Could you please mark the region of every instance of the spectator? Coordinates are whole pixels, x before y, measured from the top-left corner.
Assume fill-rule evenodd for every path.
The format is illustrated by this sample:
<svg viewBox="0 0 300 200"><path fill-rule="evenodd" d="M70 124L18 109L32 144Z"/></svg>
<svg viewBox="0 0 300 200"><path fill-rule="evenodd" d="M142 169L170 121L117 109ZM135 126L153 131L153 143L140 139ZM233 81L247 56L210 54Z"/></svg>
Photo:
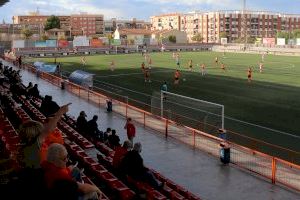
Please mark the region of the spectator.
<svg viewBox="0 0 300 200"><path fill-rule="evenodd" d="M86 118L87 116L85 112L83 111L81 111L78 118L77 119L76 124L77 130L80 134L84 135L86 131L87 126L87 122Z"/></svg>
<svg viewBox="0 0 300 200"><path fill-rule="evenodd" d="M141 143L135 143L133 149L134 150L132 150L126 154L122 161L121 166L122 164L122 169L127 175L136 180L146 182L155 189L159 189L163 186L155 177L151 171L144 166L142 157L140 155L142 148Z"/></svg>
<svg viewBox="0 0 300 200"><path fill-rule="evenodd" d="M51 116L52 115L58 111L59 109L59 107L57 103L53 101L52 100L52 96L46 95L41 104L41 105L40 109L43 114L47 117Z"/></svg>
<svg viewBox="0 0 300 200"><path fill-rule="evenodd" d="M124 127L124 129L128 130L127 131L127 136L129 141L130 140L133 144L133 138L135 137L136 133L135 127L133 123L132 124L132 119L130 118L128 118L126 123Z"/></svg>
<svg viewBox="0 0 300 200"><path fill-rule="evenodd" d="M116 130L113 129L111 132L112 132L112 134L108 136L108 143L111 148L114 149L119 146L120 146L120 140L118 135L116 135Z"/></svg>
<svg viewBox="0 0 300 200"><path fill-rule="evenodd" d="M131 150L132 146L132 144L129 140L125 140L127 141L124 141L123 146L120 146L116 148L114 155L112 164L114 169L117 170L118 170L122 161L122 160L125 156L127 152Z"/></svg>
<svg viewBox="0 0 300 200"><path fill-rule="evenodd" d="M33 86L32 82L29 82L28 86L26 88L27 93L29 90L33 88Z"/></svg>
<svg viewBox="0 0 300 200"><path fill-rule="evenodd" d="M108 138L110 134L111 136L111 128L107 128L106 132L104 132L103 137L103 141L104 143L108 143Z"/></svg>
<svg viewBox="0 0 300 200"><path fill-rule="evenodd" d="M40 98L40 94L38 89L38 85L36 84L35 83L34 87L29 90L28 91L28 95L29 97L33 97Z"/></svg>
<svg viewBox="0 0 300 200"><path fill-rule="evenodd" d="M68 167L67 166L67 160L68 154L66 149L63 145L54 143L49 146L47 156L47 160L42 163L42 166L45 172L45 176L44 174L46 184L48 189L50 189L50 190L54 188L56 184L61 183L61 181L66 181L73 182L77 184L77 189L78 195L82 194L84 200L85 199L98 199L98 195L102 196L101 195L101 191L94 185L89 184L85 183L82 183L74 179L72 175L72 168Z"/></svg>
<svg viewBox="0 0 300 200"><path fill-rule="evenodd" d="M63 106L57 111L57 112L47 123L43 125L42 123L35 121L28 121L24 123L20 126L19 132L19 136L23 145L20 150L20 154L19 161L21 165L22 166L26 168L31 168L35 169L40 168L40 162L41 160L40 155L40 151L43 143L46 137L52 132L53 132L57 125L57 123L60 119L62 115L66 113L68 110L68 106L71 104L67 104Z"/></svg>
<svg viewBox="0 0 300 200"><path fill-rule="evenodd" d="M92 136L92 138L98 137L100 133L99 129L98 128L97 119L98 121L98 116L96 115L95 114L91 120L87 122L87 125L88 135Z"/></svg>

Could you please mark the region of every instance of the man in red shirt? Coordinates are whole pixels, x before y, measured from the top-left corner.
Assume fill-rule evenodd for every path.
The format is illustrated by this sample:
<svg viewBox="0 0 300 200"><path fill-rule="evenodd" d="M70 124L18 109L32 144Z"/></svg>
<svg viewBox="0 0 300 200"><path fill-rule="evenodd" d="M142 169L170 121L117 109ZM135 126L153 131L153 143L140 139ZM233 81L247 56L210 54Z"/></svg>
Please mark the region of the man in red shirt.
<svg viewBox="0 0 300 200"><path fill-rule="evenodd" d="M136 132L134 124L132 123L132 119L130 118L128 118L126 123L124 127L124 129L127 129L127 134L128 140L130 140L133 145L133 139L135 136Z"/></svg>

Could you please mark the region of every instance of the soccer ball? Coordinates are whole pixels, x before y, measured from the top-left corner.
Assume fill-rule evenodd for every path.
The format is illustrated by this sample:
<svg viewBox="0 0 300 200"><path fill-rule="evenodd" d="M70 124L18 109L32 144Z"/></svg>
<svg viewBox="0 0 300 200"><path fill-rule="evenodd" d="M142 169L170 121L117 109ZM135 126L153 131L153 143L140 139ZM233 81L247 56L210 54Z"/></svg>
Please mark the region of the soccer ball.
<svg viewBox="0 0 300 200"><path fill-rule="evenodd" d="M185 77L184 79L183 77L183 81L186 81Z"/></svg>

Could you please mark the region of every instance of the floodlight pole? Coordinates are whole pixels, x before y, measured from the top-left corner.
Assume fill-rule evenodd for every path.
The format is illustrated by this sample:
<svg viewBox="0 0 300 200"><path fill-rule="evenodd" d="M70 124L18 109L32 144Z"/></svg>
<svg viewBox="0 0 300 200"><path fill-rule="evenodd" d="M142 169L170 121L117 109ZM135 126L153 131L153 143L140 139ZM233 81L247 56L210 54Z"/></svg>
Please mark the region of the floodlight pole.
<svg viewBox="0 0 300 200"><path fill-rule="evenodd" d="M224 110L224 106L222 106L222 128L224 131L224 113L225 115Z"/></svg>

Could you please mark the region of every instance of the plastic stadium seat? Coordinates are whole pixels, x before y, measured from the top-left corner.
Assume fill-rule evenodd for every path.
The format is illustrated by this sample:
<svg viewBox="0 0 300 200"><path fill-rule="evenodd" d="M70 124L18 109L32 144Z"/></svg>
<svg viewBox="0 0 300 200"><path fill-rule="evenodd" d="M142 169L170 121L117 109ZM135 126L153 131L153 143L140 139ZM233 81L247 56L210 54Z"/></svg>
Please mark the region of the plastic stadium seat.
<svg viewBox="0 0 300 200"><path fill-rule="evenodd" d="M170 199L173 200L183 200L186 198L175 191L172 191L171 194Z"/></svg>
<svg viewBox="0 0 300 200"><path fill-rule="evenodd" d="M90 168L93 166L98 165L98 164L95 160L90 157L86 157L85 159L84 157L84 161L87 166L88 164L89 169Z"/></svg>
<svg viewBox="0 0 300 200"><path fill-rule="evenodd" d="M166 185L165 184L162 190L163 194L164 194L168 197L170 197L172 192L173 192L173 189Z"/></svg>
<svg viewBox="0 0 300 200"><path fill-rule="evenodd" d="M125 185L120 181L115 181L110 183L110 186L112 189L117 191L120 199L125 200L131 199L135 197L135 193L131 190Z"/></svg>
<svg viewBox="0 0 300 200"><path fill-rule="evenodd" d="M83 151L83 150L80 146L76 145L72 145L74 146L71 146L71 149L74 151Z"/></svg>
<svg viewBox="0 0 300 200"><path fill-rule="evenodd" d="M103 166L99 164L95 165L94 164L91 168L93 171L100 175L102 173L107 172L107 169Z"/></svg>
<svg viewBox="0 0 300 200"><path fill-rule="evenodd" d="M201 199L190 192L187 192L186 194L186 198L190 199L191 200L201 200Z"/></svg>
<svg viewBox="0 0 300 200"><path fill-rule="evenodd" d="M114 175L109 172L105 172L100 174L101 179L105 181L108 185L111 185L112 182L117 181L117 179Z"/></svg>
<svg viewBox="0 0 300 200"><path fill-rule="evenodd" d="M156 190L150 190L152 191L148 191L147 194L147 199L150 200L165 200L167 199L166 196L165 196Z"/></svg>
<svg viewBox="0 0 300 200"><path fill-rule="evenodd" d="M77 155L80 161L84 161L85 158L90 157L83 151L77 151L75 154Z"/></svg>

